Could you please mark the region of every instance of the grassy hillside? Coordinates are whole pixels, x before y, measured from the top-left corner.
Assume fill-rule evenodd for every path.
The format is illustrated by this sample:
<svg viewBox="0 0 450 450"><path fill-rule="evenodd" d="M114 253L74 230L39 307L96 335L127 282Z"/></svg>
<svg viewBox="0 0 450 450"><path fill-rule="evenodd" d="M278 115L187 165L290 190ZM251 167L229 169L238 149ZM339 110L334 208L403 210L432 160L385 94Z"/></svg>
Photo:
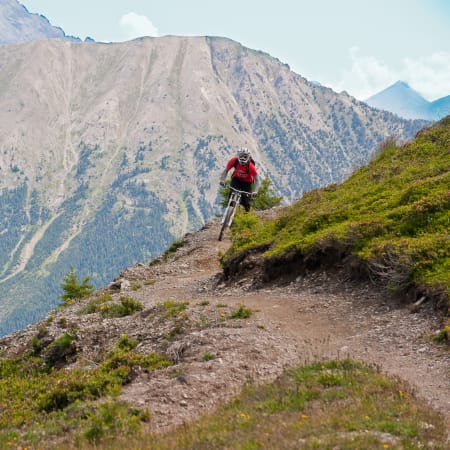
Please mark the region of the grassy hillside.
<svg viewBox="0 0 450 450"><path fill-rule="evenodd" d="M414 448L445 448L446 430L443 417L415 397L409 386L381 374L378 369L349 360L321 362L289 370L273 383L261 386L250 385L230 403L212 414L164 435L157 436L145 431L144 423L152 420L150 413L117 400L117 395L134 367L138 366L150 370L159 370L170 363L157 355L140 355L133 351L133 342L124 336L105 361L92 371L70 371L40 365L39 357L31 355L18 359L1 359L0 405L3 412L0 422L0 447L15 449L29 448L164 449L259 449L299 448L329 448L336 446L347 449ZM70 339L65 337L57 342L60 353Z"/></svg>
<svg viewBox="0 0 450 450"><path fill-rule="evenodd" d="M362 272L400 292L431 296L448 303L450 291L450 116L420 132L413 141L398 148L394 143L386 143L376 158L367 166L357 171L345 182L307 193L294 205L286 209L274 220L265 220L253 215L243 215L237 218L233 232L233 245L224 258L225 273L229 274L241 268L247 254L254 253L261 255L265 278L273 278L290 270L297 272L324 263L340 263Z"/></svg>

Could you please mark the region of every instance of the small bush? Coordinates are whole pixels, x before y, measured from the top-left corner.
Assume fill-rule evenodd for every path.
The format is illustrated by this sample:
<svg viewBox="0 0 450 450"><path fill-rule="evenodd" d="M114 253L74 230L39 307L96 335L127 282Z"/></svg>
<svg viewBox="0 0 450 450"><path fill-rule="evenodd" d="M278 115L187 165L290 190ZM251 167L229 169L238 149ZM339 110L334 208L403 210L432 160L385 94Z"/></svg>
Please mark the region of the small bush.
<svg viewBox="0 0 450 450"><path fill-rule="evenodd" d="M273 187L271 180L266 177L262 182L258 194L254 197L253 201L253 205L255 209L260 210L266 210L276 206L280 205L283 199L283 196L277 196Z"/></svg>
<svg viewBox="0 0 450 450"><path fill-rule="evenodd" d="M46 363L48 367L61 366L65 364L75 355L77 351L76 346L74 342L75 336L69 333L64 333L63 335L56 339L47 347L43 356Z"/></svg>
<svg viewBox="0 0 450 450"><path fill-rule="evenodd" d="M109 371L115 369L128 368L119 372L124 382L129 381L129 376L130 372L128 369L135 367L140 367L149 370L155 370L168 367L173 364L158 353L142 354L132 351L124 351L119 348L115 348L110 354L110 356L102 365L103 370Z"/></svg>
<svg viewBox="0 0 450 450"><path fill-rule="evenodd" d="M101 404L87 411L87 424L85 425L83 435L88 442L93 443L97 443L102 440L111 441L115 440L114 433L122 435L132 434L136 433L139 429L141 422L148 422L150 417L147 411L136 408L130 408L127 403L116 401L110 401Z"/></svg>
<svg viewBox="0 0 450 450"><path fill-rule="evenodd" d="M162 304L159 304L158 307L164 311L163 319L176 316L186 309L189 304L190 303L186 301L184 302L180 302L172 300L169 299Z"/></svg>
<svg viewBox="0 0 450 450"><path fill-rule="evenodd" d="M163 255L163 259L166 260L171 254L175 253L178 249L183 247L183 246L188 242L182 239L180 240L178 240L174 241L164 253Z"/></svg>
<svg viewBox="0 0 450 450"><path fill-rule="evenodd" d="M32 347L31 354L34 356L39 356L44 347L41 341L37 336L33 336L33 337L31 340L31 349Z"/></svg>
<svg viewBox="0 0 450 450"><path fill-rule="evenodd" d="M169 332L166 336L167 341L171 341L178 335L184 334L185 330L184 322L181 320L175 320L173 325Z"/></svg>
<svg viewBox="0 0 450 450"><path fill-rule="evenodd" d="M107 294L105 294L92 300L84 307L77 313L82 314L91 314L95 313L100 312L101 308L101 305L112 300L112 299L111 295Z"/></svg>
<svg viewBox="0 0 450 450"><path fill-rule="evenodd" d="M121 335L117 343L117 348L123 351L130 351L136 348L138 341L133 339L130 339L128 335L124 334L125 335Z"/></svg>
<svg viewBox="0 0 450 450"><path fill-rule="evenodd" d="M242 305L234 312L232 314L231 312L230 319L245 319L251 317L252 313L252 311L246 307Z"/></svg>
<svg viewBox="0 0 450 450"><path fill-rule="evenodd" d="M68 326L68 322L66 318L65 317L61 317L58 321L57 323L60 328L67 328Z"/></svg>
<svg viewBox="0 0 450 450"><path fill-rule="evenodd" d="M101 305L99 308L100 315L103 317L112 318L124 317L132 314L143 309L142 303L130 297L122 297L119 304L115 303L108 305Z"/></svg>
<svg viewBox="0 0 450 450"><path fill-rule="evenodd" d="M434 341L438 343L450 342L450 326L445 326L444 329L440 330L433 338Z"/></svg>
<svg viewBox="0 0 450 450"><path fill-rule="evenodd" d="M202 361L206 362L211 360L215 359L216 356L215 355L208 352L202 355Z"/></svg>

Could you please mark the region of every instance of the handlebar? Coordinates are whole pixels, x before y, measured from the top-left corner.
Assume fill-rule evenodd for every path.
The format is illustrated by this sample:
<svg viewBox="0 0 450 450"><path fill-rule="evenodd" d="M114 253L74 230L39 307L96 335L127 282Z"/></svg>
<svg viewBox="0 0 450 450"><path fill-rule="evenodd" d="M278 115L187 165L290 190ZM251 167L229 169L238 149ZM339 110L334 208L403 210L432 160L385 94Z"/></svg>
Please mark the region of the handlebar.
<svg viewBox="0 0 450 450"><path fill-rule="evenodd" d="M237 189L230 186L229 185L229 189L235 192L242 194L250 194L250 193L246 191L242 191Z"/></svg>
<svg viewBox="0 0 450 450"><path fill-rule="evenodd" d="M243 191L237 189L230 186L228 188L232 191L240 194L246 196L251 197L256 194L251 192Z"/></svg>

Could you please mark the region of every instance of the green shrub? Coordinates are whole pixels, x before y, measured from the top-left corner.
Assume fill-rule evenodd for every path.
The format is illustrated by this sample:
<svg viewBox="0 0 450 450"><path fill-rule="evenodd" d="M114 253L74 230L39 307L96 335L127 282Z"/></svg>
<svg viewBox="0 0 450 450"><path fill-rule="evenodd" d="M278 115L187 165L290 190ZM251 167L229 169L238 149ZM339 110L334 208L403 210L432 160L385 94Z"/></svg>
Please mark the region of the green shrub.
<svg viewBox="0 0 450 450"><path fill-rule="evenodd" d="M166 336L167 341L171 341L178 335L184 334L185 330L185 325L184 321L180 320L175 320L170 330Z"/></svg>
<svg viewBox="0 0 450 450"><path fill-rule="evenodd" d="M206 362L211 360L215 359L216 356L214 354L207 352L202 355L202 361Z"/></svg>
<svg viewBox="0 0 450 450"><path fill-rule="evenodd" d="M120 297L120 303L104 304L99 307L100 316L110 318L115 318L127 316L132 314L143 309L142 303L130 297Z"/></svg>
<svg viewBox="0 0 450 450"><path fill-rule="evenodd" d="M89 303L78 311L78 314L91 314L99 312L102 308L100 307L105 303L112 301L112 297L108 294L105 294L101 296L93 299L89 301Z"/></svg>
<svg viewBox="0 0 450 450"><path fill-rule="evenodd" d="M124 340L128 341L128 337L121 337L117 345L110 353L108 358L102 363L102 369L108 371L114 369L126 368L127 369L121 372L121 377L125 379L129 376L131 368L138 366L148 370L155 370L168 367L172 364L168 360L159 354L154 352L149 354L141 354L127 348L130 347L129 343L124 344Z"/></svg>
<svg viewBox="0 0 450 450"><path fill-rule="evenodd" d="M189 304L190 303L186 301L184 302L180 302L173 300L169 299L162 304L158 304L158 307L164 312L163 317L163 319L176 316L186 309Z"/></svg>
<svg viewBox="0 0 450 450"><path fill-rule="evenodd" d="M101 441L113 443L116 435L123 435L134 434L139 430L141 422L148 422L150 417L147 411L136 408L130 408L127 403L116 401L109 401L101 404L96 407L87 410L87 418L83 433L84 438L91 443L98 443Z"/></svg>
<svg viewBox="0 0 450 450"><path fill-rule="evenodd" d="M74 268L71 268L70 272L64 276L61 286L65 293L59 297L64 300L64 304L68 304L72 301L81 299L92 293L94 291L93 286L90 282L90 277L86 277L80 282L77 275L74 271Z"/></svg>
<svg viewBox="0 0 450 450"><path fill-rule="evenodd" d="M439 343L448 342L450 341L450 326L447 325L434 336L433 339L434 341Z"/></svg>
<svg viewBox="0 0 450 450"><path fill-rule="evenodd" d="M251 317L252 313L252 311L246 307L242 305L238 308L238 309L230 314L229 318L232 319L245 319Z"/></svg>
<svg viewBox="0 0 450 450"><path fill-rule="evenodd" d="M178 249L183 247L187 242L186 240L181 239L173 242L166 250L163 255L163 259L166 260L171 254L175 253Z"/></svg>
<svg viewBox="0 0 450 450"><path fill-rule="evenodd" d="M45 361L48 367L61 366L68 362L74 357L77 352L77 348L74 342L75 336L69 333L64 333L63 335L56 339L49 345L47 346L43 355Z"/></svg>
<svg viewBox="0 0 450 450"><path fill-rule="evenodd" d="M283 199L282 196L277 196L273 187L271 180L267 178L262 180L261 186L259 190L257 195L253 199L253 205L255 209L260 210L267 210L280 205Z"/></svg>

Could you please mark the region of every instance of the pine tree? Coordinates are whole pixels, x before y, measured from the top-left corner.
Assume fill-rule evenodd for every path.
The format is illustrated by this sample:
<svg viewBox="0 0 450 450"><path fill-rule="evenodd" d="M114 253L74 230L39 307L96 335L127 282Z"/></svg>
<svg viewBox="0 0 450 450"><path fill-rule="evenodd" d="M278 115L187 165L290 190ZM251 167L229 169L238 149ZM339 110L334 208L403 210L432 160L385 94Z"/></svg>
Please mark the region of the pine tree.
<svg viewBox="0 0 450 450"><path fill-rule="evenodd" d="M77 275L72 267L69 273L64 276L61 286L65 293L60 296L64 301L65 303L69 303L72 300L77 300L82 298L92 293L94 290L93 286L90 282L90 276L84 277L80 284L80 282Z"/></svg>
<svg viewBox="0 0 450 450"><path fill-rule="evenodd" d="M276 206L280 205L282 201L282 196L277 196L273 187L273 185L270 179L266 178L262 180L261 186L259 190L257 195L253 199L253 205L255 209L260 210L266 210Z"/></svg>

